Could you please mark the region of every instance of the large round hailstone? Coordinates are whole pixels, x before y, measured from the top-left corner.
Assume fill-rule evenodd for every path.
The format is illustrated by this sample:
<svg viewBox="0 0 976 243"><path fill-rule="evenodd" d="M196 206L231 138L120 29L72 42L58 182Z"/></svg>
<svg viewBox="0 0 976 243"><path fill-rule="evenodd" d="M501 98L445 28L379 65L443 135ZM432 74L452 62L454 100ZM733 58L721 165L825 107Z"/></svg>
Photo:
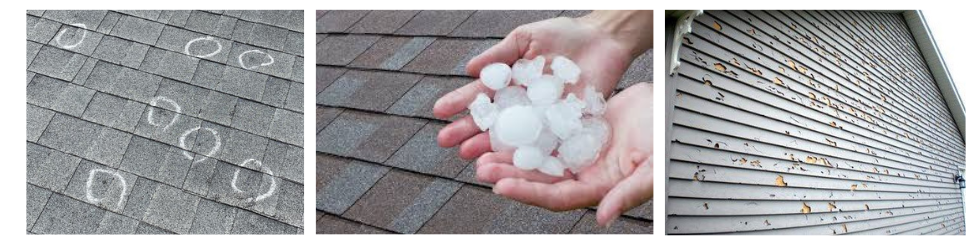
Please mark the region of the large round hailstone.
<svg viewBox="0 0 976 243"><path fill-rule="evenodd" d="M498 90L508 86L511 79L512 71L510 67L505 64L501 63L494 63L487 66L481 70L479 77L484 84L486 86L494 90Z"/></svg>
<svg viewBox="0 0 976 243"><path fill-rule="evenodd" d="M498 105L491 103L491 102L487 95L483 93L479 93L476 98L468 107L474 121L481 131L485 131L491 127L497 118L499 111Z"/></svg>
<svg viewBox="0 0 976 243"><path fill-rule="evenodd" d="M564 175L564 172L566 168L560 160L556 158L551 156L547 156L547 157L540 167L537 169L541 172L548 175L560 177Z"/></svg>
<svg viewBox="0 0 976 243"><path fill-rule="evenodd" d="M489 135L489 141L492 151L497 152L510 152L515 150L516 148L513 146L505 143L498 138L498 133L496 129L492 128L488 131Z"/></svg>
<svg viewBox="0 0 976 243"><path fill-rule="evenodd" d="M513 155L513 164L518 168L525 170L530 170L538 168L542 165L547 156L541 151L537 148L533 147L520 147L516 149Z"/></svg>
<svg viewBox="0 0 976 243"><path fill-rule="evenodd" d="M494 129L498 132L499 140L506 144L518 147L531 145L538 137L543 127L542 122L534 112L533 108L529 106L514 106L503 110L499 115L496 121Z"/></svg>
<svg viewBox="0 0 976 243"><path fill-rule="evenodd" d="M530 83L527 89L527 96L533 105L545 105L554 103L562 96L564 88L563 81L552 75L544 75Z"/></svg>

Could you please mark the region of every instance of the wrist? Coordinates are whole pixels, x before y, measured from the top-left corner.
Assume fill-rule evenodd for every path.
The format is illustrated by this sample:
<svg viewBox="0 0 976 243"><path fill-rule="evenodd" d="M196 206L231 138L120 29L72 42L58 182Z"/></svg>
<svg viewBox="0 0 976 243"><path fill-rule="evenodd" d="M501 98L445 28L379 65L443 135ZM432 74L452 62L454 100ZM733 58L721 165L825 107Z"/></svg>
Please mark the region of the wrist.
<svg viewBox="0 0 976 243"><path fill-rule="evenodd" d="M653 12L649 10L628 10L618 11L596 10L585 16L579 18L579 20L589 24L610 37L628 49L633 58L638 57L652 47L653 43Z"/></svg>

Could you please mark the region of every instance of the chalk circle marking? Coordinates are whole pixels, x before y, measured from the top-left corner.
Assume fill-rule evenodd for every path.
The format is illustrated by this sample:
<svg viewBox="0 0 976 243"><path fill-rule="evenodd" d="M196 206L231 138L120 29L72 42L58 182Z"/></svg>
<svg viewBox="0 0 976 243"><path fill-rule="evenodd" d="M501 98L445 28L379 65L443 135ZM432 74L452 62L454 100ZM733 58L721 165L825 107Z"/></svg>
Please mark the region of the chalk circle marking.
<svg viewBox="0 0 976 243"><path fill-rule="evenodd" d="M175 122L179 116L181 112L181 107L174 101L170 99L163 96L157 96L150 101L150 105L154 107L158 107L158 102L163 101L168 103L173 106L176 113L169 123L166 124L163 129L165 131ZM152 125L157 127L161 125L153 121L154 109L150 108L147 114L147 121Z"/></svg>
<svg viewBox="0 0 976 243"><path fill-rule="evenodd" d="M273 64L275 61L273 57L271 55L260 50L250 50L242 53L238 56L238 60L241 67L247 70L250 70L256 68ZM266 55L268 59L268 61L260 64L258 65L250 66L246 66L243 61L243 57L247 54L249 54L250 53L258 53Z"/></svg>
<svg viewBox="0 0 976 243"><path fill-rule="evenodd" d="M66 28L63 29L55 36L54 41L60 46L65 49L72 49L82 44L87 36L88 30L86 25L82 23L76 23L74 24L69 24L72 26L78 27L79 31L82 31L82 37L75 43L69 45L62 43L61 39L63 35L68 29Z"/></svg>
<svg viewBox="0 0 976 243"><path fill-rule="evenodd" d="M201 129L201 128L209 132L213 135L214 140L214 144L210 151L204 154L205 157L193 162L195 163L204 161L208 157L212 157L220 149L221 145L221 141L217 131L211 128L195 127L184 132L179 138L179 147L183 149L182 153L185 157L189 159L193 159L193 157L189 151L186 145L186 139L188 135L192 133Z"/></svg>
<svg viewBox="0 0 976 243"><path fill-rule="evenodd" d="M191 40L185 44L184 49L184 54L200 58L208 58L213 56L217 54L222 51L222 46L219 41L217 41L214 37L210 36L205 36L207 37L201 37ZM192 44L199 41L209 41L214 42L217 46L216 50L210 53L202 55L197 55L191 54L189 49Z"/></svg>
<svg viewBox="0 0 976 243"><path fill-rule="evenodd" d="M257 202L265 199L271 196L275 192L276 188L276 181L273 172L262 164L260 160L253 159L249 159L240 164L241 167L246 167L247 164L254 162L262 171L266 171L267 174L271 176L271 184L266 192L260 195L250 197L245 200L248 202ZM240 167L235 172L232 179L231 184L233 190L238 193L245 193L237 187L237 182L240 171Z"/></svg>
<svg viewBox="0 0 976 243"><path fill-rule="evenodd" d="M94 179L96 173L103 173L111 175L116 177L120 183L121 188L122 190L119 196L119 198L116 204L116 209L121 209L124 196L126 195L126 190L127 184L124 178L118 172L109 170L101 169L91 169L86 183L85 194L86 198L89 202L96 203L102 202L103 198L95 198L92 191L92 183Z"/></svg>

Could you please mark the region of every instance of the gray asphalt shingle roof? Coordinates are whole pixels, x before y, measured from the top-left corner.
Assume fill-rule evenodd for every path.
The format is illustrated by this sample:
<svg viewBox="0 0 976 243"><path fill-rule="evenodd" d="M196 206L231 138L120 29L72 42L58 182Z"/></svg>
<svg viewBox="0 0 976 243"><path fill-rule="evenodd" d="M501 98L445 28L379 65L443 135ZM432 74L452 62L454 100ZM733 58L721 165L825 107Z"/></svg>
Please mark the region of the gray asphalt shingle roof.
<svg viewBox="0 0 976 243"><path fill-rule="evenodd" d="M294 234L303 232L302 91L302 11L79 11L29 11L27 15L27 232L39 234L259 234L269 233Z"/></svg>
<svg viewBox="0 0 976 243"><path fill-rule="evenodd" d="M596 226L594 208L589 208L557 213L506 199L491 193L489 185L475 181L473 163L457 157L457 148L441 148L436 143L436 132L450 121L433 118L432 105L442 95L474 80L463 72L468 60L496 43L512 29L522 24L559 16L581 16L589 11L331 11L317 11L316 82L316 233L652 233L651 201L630 211L609 229ZM635 61L618 86L618 90L639 82L651 82L652 57L649 51Z"/></svg>

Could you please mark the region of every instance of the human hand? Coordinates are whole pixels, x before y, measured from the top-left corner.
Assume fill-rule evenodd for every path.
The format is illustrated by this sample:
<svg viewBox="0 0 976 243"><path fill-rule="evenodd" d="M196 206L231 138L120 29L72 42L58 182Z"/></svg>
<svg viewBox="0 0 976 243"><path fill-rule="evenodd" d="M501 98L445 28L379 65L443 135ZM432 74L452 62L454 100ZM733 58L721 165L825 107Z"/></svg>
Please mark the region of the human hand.
<svg viewBox="0 0 976 243"><path fill-rule="evenodd" d="M575 175L564 171L564 175L560 177L551 176L537 171L525 171L514 166L512 162L512 152L487 152L476 161L476 174L479 181L495 184L493 191L497 194L522 202L556 211L571 210L599 204L597 212L597 222L602 225L607 225L624 212L651 199L653 193L652 140L652 104L653 94L651 85L647 83L638 83L609 99L604 116L612 128L610 140L594 164L585 168Z"/></svg>
<svg viewBox="0 0 976 243"><path fill-rule="evenodd" d="M630 18L639 13L623 12L612 16L604 12L595 12L590 15L574 19L565 17L546 20L521 26L512 31L505 39L468 62L466 70L469 75L477 76L482 68L492 63L500 62L511 65L520 58L531 59L543 54L550 64L555 55L562 55L574 61L582 70L581 76L576 84L566 86L566 91L576 93L577 97L582 97L582 90L589 84L603 93L605 97L609 95L634 58L647 49L646 40L650 39L648 34L635 34L631 27L623 28L623 18ZM462 159L473 159L491 150L489 135L479 129L470 115L455 121L441 129L437 139L440 146L451 147L460 145L459 154ZM433 113L436 117L447 118L464 111L480 92L492 96L494 92L479 80L475 81L445 95L434 104ZM637 26L650 31L651 26ZM643 18L647 13L640 13ZM547 68L546 73L552 72Z"/></svg>

